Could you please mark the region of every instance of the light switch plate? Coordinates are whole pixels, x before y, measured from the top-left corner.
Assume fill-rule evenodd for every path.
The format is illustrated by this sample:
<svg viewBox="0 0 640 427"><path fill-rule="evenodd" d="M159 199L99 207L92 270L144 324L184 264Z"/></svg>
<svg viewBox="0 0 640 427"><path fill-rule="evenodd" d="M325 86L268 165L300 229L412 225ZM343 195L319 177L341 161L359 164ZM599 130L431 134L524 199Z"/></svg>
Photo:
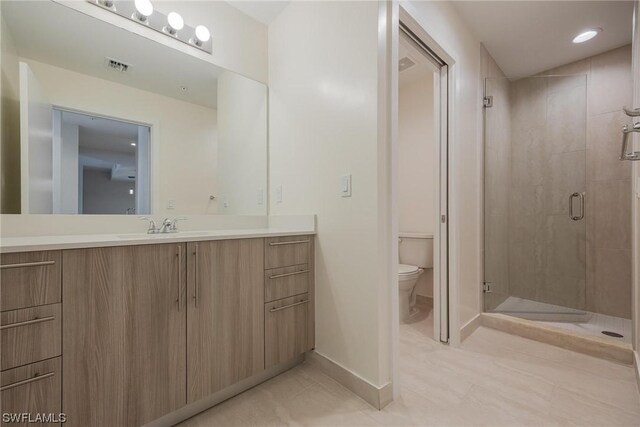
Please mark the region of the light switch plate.
<svg viewBox="0 0 640 427"><path fill-rule="evenodd" d="M278 185L276 188L276 203L282 203L283 199L283 190L282 185Z"/></svg>
<svg viewBox="0 0 640 427"><path fill-rule="evenodd" d="M346 174L348 175L344 175L341 177L340 186L340 193L342 197L351 197L352 193L352 179L351 174Z"/></svg>
<svg viewBox="0 0 640 427"><path fill-rule="evenodd" d="M259 189L257 193L257 201L258 205L263 205L264 201L264 193L263 189Z"/></svg>
<svg viewBox="0 0 640 427"><path fill-rule="evenodd" d="M171 199L167 201L167 204L166 209L171 210L175 209L175 201L172 199Z"/></svg>

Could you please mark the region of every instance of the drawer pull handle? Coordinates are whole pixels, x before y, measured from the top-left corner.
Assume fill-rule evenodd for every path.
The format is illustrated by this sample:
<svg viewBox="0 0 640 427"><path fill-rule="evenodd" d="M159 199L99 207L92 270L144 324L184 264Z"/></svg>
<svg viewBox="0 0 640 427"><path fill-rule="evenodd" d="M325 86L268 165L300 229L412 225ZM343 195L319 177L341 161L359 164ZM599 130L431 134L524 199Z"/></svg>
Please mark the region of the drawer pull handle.
<svg viewBox="0 0 640 427"><path fill-rule="evenodd" d="M4 391L13 388L24 385L50 377L55 375L55 372L48 372L48 373L41 375L36 374L34 377L20 381L12 383L9 384L0 388L0 391Z"/></svg>
<svg viewBox="0 0 640 427"><path fill-rule="evenodd" d="M295 303L280 307L276 308L272 308L271 307L270 312L275 312L292 307L299 305L308 303L310 301L308 300L304 300Z"/></svg>
<svg viewBox="0 0 640 427"><path fill-rule="evenodd" d="M37 317L31 320L13 323L0 326L0 330L8 329L18 327L30 325L54 320L56 318L53 316L47 316L49 317L37 318Z"/></svg>
<svg viewBox="0 0 640 427"><path fill-rule="evenodd" d="M308 273L311 271L308 269L304 270L298 271L293 272L280 274L276 275L269 276L270 279L275 279L289 276L307 273Z"/></svg>
<svg viewBox="0 0 640 427"><path fill-rule="evenodd" d="M38 262L30 262L24 263L8 264L2 265L1 264L0 269L5 269L16 268L29 267L42 266L51 265L55 264L55 261L40 261Z"/></svg>
<svg viewBox="0 0 640 427"><path fill-rule="evenodd" d="M299 240L298 241L294 241L274 242L270 242L269 245L272 246L277 246L284 245L295 244L310 243L310 240Z"/></svg>

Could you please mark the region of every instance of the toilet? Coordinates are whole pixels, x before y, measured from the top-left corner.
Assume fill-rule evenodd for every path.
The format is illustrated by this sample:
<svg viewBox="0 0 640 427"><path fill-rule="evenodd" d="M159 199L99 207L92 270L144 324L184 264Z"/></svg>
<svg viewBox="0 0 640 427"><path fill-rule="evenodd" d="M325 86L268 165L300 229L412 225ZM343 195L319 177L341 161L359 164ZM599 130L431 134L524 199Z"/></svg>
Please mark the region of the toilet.
<svg viewBox="0 0 640 427"><path fill-rule="evenodd" d="M419 278L426 268L433 268L433 235L426 233L400 233L399 238L399 264L398 277L399 299L399 317L402 322L408 321L411 317L417 313L416 305L416 285Z"/></svg>

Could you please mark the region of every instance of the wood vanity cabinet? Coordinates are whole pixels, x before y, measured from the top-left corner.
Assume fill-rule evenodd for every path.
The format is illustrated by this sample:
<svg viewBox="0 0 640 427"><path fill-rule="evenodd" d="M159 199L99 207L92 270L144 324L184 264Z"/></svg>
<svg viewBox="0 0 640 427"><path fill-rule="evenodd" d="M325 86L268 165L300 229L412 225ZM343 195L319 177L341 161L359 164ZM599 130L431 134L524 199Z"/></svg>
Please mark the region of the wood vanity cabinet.
<svg viewBox="0 0 640 427"><path fill-rule="evenodd" d="M265 369L285 362L313 348L315 344L314 303L314 289L313 236L289 236L285 237L274 237L265 239L265 302L264 308L265 326Z"/></svg>
<svg viewBox="0 0 640 427"><path fill-rule="evenodd" d="M63 251L63 407L69 426L140 426L186 405L186 316L184 256L185 243L68 250Z"/></svg>
<svg viewBox="0 0 640 427"><path fill-rule="evenodd" d="M187 358L187 399L190 404L264 370L264 320L263 316L264 290L263 284L264 266L263 239L240 239L234 240L195 242L187 243L188 261Z"/></svg>
<svg viewBox="0 0 640 427"><path fill-rule="evenodd" d="M1 260L3 303L0 315L2 402L4 411L65 414L67 426L141 426L182 408L191 403L212 404L230 393L230 386L248 387L289 367L296 358L314 346L313 297L313 236L290 236L156 244L4 254Z"/></svg>

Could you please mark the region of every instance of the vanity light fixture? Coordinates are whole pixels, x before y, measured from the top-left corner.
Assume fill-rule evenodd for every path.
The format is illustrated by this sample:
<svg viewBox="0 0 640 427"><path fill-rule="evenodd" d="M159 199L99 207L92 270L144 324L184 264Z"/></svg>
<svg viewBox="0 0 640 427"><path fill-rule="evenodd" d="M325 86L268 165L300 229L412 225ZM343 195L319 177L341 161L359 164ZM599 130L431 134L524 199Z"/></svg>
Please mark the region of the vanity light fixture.
<svg viewBox="0 0 640 427"><path fill-rule="evenodd" d="M184 21L180 14L176 12L170 12L167 16L167 26L165 26L165 31L171 35L175 35L177 31L183 29L184 25Z"/></svg>
<svg viewBox="0 0 640 427"><path fill-rule="evenodd" d="M148 17L152 15L154 10L153 6L150 0L135 0L134 4L136 10L133 17L138 20L145 23L148 21Z"/></svg>
<svg viewBox="0 0 640 427"><path fill-rule="evenodd" d="M587 30L579 34L573 39L573 43L576 44L583 43L592 39L598 35L602 30L601 28L593 28L588 30Z"/></svg>
<svg viewBox="0 0 640 427"><path fill-rule="evenodd" d="M212 53L212 43L211 34L208 28L203 25L189 26L178 12L172 11L167 14L155 10L151 0L85 0L88 2L103 9L163 34L176 40L208 53Z"/></svg>
<svg viewBox="0 0 640 427"><path fill-rule="evenodd" d="M206 42L210 40L210 33L208 29L208 28L203 25L198 25L195 29L195 36L192 42L198 46L200 46L205 42Z"/></svg>

